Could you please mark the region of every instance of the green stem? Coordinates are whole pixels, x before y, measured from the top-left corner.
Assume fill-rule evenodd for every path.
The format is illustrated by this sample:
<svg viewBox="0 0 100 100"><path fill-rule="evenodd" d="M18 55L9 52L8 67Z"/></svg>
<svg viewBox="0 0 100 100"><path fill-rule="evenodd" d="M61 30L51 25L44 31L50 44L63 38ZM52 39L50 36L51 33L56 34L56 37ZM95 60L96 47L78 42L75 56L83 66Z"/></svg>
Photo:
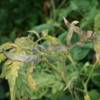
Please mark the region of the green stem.
<svg viewBox="0 0 100 100"><path fill-rule="evenodd" d="M67 56L70 61L75 69L77 68L76 65L75 61L73 59L69 53L68 56Z"/></svg>
<svg viewBox="0 0 100 100"><path fill-rule="evenodd" d="M96 64L95 63L92 67L92 68L89 74L88 79L87 79L85 84L87 85L90 79L95 68Z"/></svg>
<svg viewBox="0 0 100 100"><path fill-rule="evenodd" d="M54 19L55 19L55 7L56 9L54 0L51 0L52 10L51 16L50 17Z"/></svg>

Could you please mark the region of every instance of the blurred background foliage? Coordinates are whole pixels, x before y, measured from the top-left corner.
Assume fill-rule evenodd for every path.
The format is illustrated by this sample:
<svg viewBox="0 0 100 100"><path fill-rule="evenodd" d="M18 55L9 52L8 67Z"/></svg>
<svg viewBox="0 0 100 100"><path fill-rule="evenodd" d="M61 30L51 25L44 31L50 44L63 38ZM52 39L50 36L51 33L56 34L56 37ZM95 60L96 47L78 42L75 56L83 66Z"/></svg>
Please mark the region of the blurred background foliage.
<svg viewBox="0 0 100 100"><path fill-rule="evenodd" d="M12 41L17 37L29 34L27 31L35 27L36 27L36 29L40 30L44 28L49 28L49 30L53 29L53 33L55 30L58 35L60 33L64 31L65 31L63 26L61 26L63 21L63 17L67 17L69 21L73 20L77 20L80 21L80 26L85 29L91 29L93 26L93 21L96 14L99 8L100 1L98 0L1 0L0 3L0 43L2 43L8 41ZM51 24L52 26L53 24L54 28L52 28ZM58 31L56 30L58 27ZM43 24L44 23L46 24ZM47 25L48 24L50 25Z"/></svg>
<svg viewBox="0 0 100 100"><path fill-rule="evenodd" d="M20 36L23 35L24 32L28 29L34 26L35 25L40 24L42 20L43 14L42 6L43 4L43 0L1 0L0 3L0 38L1 36L0 40L1 40L0 42L4 42L15 39L16 36Z"/></svg>
<svg viewBox="0 0 100 100"><path fill-rule="evenodd" d="M99 12L100 8L100 1L98 0L1 0L0 3L0 44L1 44L8 41L13 41L18 37L25 36L31 34L32 34L33 31L28 31L34 29L35 30L39 33L42 31L47 29L50 34L55 36L59 36L60 39L62 39L62 42L65 43L65 40L63 40L63 37L65 37L67 30L65 24L64 26L63 18L66 17L71 23L73 20L77 20L80 22L79 25L82 29L87 30L93 30L95 15ZM0 100L8 100L5 98L9 95L4 92L8 90L8 88L3 88L3 86L7 86L6 81L2 81L0 78L0 90L3 90L1 91L0 92ZM91 93L92 95L92 92L96 93L94 89ZM58 35L61 34L60 36ZM94 94L97 95L99 94ZM86 100L88 100L87 98Z"/></svg>

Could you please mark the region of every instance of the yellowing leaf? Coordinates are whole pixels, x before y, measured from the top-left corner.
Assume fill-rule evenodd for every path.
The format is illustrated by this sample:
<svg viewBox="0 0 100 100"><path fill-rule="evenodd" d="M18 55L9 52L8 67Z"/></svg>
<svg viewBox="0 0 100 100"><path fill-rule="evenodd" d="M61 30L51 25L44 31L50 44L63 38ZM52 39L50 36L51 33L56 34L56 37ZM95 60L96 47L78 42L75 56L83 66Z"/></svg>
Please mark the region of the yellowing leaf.
<svg viewBox="0 0 100 100"><path fill-rule="evenodd" d="M15 100L15 92L16 80L18 76L18 72L20 68L23 63L22 62L14 61L16 62L12 62L12 63L8 65L9 64L5 64L7 63L4 64L9 66L4 66L8 68L5 70L7 70L6 73L6 78L8 81L10 89L11 100Z"/></svg>
<svg viewBox="0 0 100 100"><path fill-rule="evenodd" d="M91 100L89 95L87 93L84 97L84 100Z"/></svg>
<svg viewBox="0 0 100 100"><path fill-rule="evenodd" d="M6 58L4 54L2 53L0 53L0 62L4 61Z"/></svg>
<svg viewBox="0 0 100 100"><path fill-rule="evenodd" d="M96 56L97 62L99 62L100 64L100 40L96 40L94 44L94 48L96 52Z"/></svg>

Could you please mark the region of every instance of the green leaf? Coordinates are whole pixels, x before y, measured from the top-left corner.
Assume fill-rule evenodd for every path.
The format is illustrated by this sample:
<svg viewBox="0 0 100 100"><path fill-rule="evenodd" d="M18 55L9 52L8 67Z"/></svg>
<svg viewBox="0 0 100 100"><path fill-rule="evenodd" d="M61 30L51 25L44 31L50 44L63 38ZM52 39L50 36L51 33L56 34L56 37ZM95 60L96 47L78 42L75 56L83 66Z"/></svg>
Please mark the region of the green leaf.
<svg viewBox="0 0 100 100"><path fill-rule="evenodd" d="M60 34L58 38L60 39L63 44L66 44L67 40L66 42L66 37L68 32L66 30L65 32Z"/></svg>
<svg viewBox="0 0 100 100"><path fill-rule="evenodd" d="M79 61L86 57L89 52L90 49L85 47L75 46L73 46L70 50L70 52L74 60Z"/></svg>
<svg viewBox="0 0 100 100"><path fill-rule="evenodd" d="M96 90L91 90L89 93L89 95L91 99L92 100L99 100L100 98L100 93Z"/></svg>
<svg viewBox="0 0 100 100"><path fill-rule="evenodd" d="M95 69L93 74L92 75L92 80L95 85L99 87L100 87L100 68L96 68L98 69Z"/></svg>
<svg viewBox="0 0 100 100"><path fill-rule="evenodd" d="M41 32L45 30L52 31L54 30L55 26L54 26L50 24L42 24L40 25L39 25L33 28L33 30L38 31L36 32ZM32 30L32 29L31 28L31 30Z"/></svg>
<svg viewBox="0 0 100 100"><path fill-rule="evenodd" d="M58 96L57 100L73 100L71 96L72 95L66 94L65 96L64 92L61 96Z"/></svg>

